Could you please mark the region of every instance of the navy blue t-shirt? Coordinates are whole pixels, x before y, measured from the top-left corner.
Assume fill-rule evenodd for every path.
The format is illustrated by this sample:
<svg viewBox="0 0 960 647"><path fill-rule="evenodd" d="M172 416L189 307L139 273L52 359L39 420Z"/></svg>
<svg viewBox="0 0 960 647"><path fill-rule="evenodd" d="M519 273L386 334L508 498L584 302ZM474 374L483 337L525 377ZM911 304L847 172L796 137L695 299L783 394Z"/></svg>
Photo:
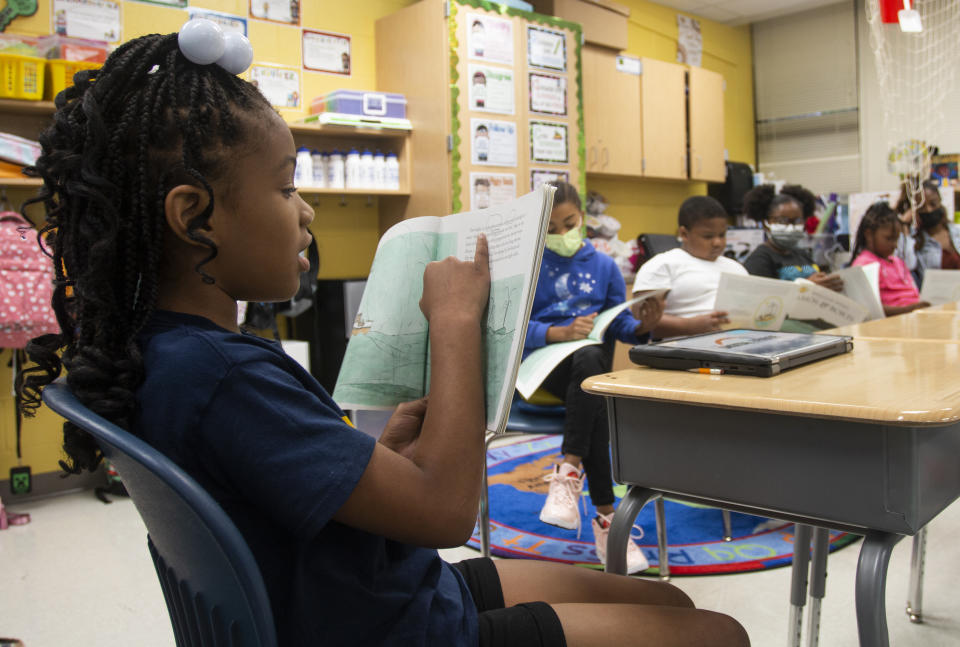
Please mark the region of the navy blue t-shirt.
<svg viewBox="0 0 960 647"><path fill-rule="evenodd" d="M282 646L350 645L473 645L477 644L477 612L461 575L442 561L435 550L410 546L340 524L331 518L355 488L372 454L375 440L343 422L343 414L318 382L283 351L279 343L229 331L202 317L164 311L156 313L140 338L147 378L137 394L140 408L136 433L190 474L223 507L245 537L259 565L269 594Z"/></svg>

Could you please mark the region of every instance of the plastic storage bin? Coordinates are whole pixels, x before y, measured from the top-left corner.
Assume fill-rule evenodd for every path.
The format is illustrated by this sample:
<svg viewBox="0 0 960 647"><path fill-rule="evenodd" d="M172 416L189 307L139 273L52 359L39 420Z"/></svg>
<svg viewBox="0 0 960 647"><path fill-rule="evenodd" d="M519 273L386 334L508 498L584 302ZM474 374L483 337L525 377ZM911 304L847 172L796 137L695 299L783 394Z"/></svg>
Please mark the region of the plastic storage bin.
<svg viewBox="0 0 960 647"><path fill-rule="evenodd" d="M45 60L41 58L21 55L0 53L0 98L39 100L43 99L44 85L44 72Z"/></svg>
<svg viewBox="0 0 960 647"><path fill-rule="evenodd" d="M99 68L103 64L98 62L75 61L51 59L47 61L47 79L45 97L47 100L51 100L64 89L73 85L73 78L76 73L82 70Z"/></svg>
<svg viewBox="0 0 960 647"><path fill-rule="evenodd" d="M324 112L331 112L354 115L393 118L401 119L406 118L406 99L402 94L394 93L369 92L350 90L337 90L316 98L311 103L311 114L316 114Z"/></svg>

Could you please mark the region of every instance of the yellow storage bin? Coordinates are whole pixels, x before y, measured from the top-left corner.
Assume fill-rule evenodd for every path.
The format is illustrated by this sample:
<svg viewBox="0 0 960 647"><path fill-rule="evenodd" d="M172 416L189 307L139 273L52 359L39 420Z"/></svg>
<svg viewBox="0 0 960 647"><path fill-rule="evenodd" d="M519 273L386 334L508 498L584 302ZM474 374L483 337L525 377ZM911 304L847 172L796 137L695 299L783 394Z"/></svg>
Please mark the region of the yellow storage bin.
<svg viewBox="0 0 960 647"><path fill-rule="evenodd" d="M39 100L43 99L45 59L36 57L5 53L0 53L0 98Z"/></svg>
<svg viewBox="0 0 960 647"><path fill-rule="evenodd" d="M53 59L47 61L48 79L46 86L45 99L52 100L64 89L73 85L73 78L76 73L82 70L99 68L103 64L98 62L76 61Z"/></svg>

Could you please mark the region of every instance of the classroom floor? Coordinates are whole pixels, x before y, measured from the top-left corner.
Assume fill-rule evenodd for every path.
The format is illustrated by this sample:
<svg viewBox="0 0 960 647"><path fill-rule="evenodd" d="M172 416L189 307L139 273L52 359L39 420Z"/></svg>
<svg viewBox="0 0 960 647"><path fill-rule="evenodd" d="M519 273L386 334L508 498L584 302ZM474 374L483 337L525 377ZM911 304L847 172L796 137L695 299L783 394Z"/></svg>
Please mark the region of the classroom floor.
<svg viewBox="0 0 960 647"><path fill-rule="evenodd" d="M26 647L59 647L65 645L136 645L140 647L172 647L174 643L164 602L146 546L145 529L130 500L117 498L110 506L102 503L88 490L10 506L13 511L30 512L32 523L0 531L0 636L21 638ZM911 625L904 612L909 569L911 540L900 541L892 556L887 588L888 622L892 646L921 645L925 647L960 646L960 598L956 594L956 579L960 571L960 501L943 512L929 527L924 604L925 625ZM747 574L674 578L674 582L691 596L698 606L728 613L744 624L755 647L786 645L790 572L789 568ZM857 646L854 604L854 579L859 543L830 555L819 643L825 647ZM479 555L468 548L440 551L450 562Z"/></svg>

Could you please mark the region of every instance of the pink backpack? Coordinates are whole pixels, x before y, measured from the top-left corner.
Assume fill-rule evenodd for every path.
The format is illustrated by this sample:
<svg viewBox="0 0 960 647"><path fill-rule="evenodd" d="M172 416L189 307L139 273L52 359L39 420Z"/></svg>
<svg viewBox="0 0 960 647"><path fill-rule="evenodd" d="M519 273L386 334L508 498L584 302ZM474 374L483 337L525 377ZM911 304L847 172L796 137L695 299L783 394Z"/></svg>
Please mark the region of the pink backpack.
<svg viewBox="0 0 960 647"><path fill-rule="evenodd" d="M37 243L37 233L30 223L17 213L10 211L0 212L0 347L23 348L31 338L48 333L58 333L60 329L51 306L54 275L52 260L42 252Z"/></svg>

